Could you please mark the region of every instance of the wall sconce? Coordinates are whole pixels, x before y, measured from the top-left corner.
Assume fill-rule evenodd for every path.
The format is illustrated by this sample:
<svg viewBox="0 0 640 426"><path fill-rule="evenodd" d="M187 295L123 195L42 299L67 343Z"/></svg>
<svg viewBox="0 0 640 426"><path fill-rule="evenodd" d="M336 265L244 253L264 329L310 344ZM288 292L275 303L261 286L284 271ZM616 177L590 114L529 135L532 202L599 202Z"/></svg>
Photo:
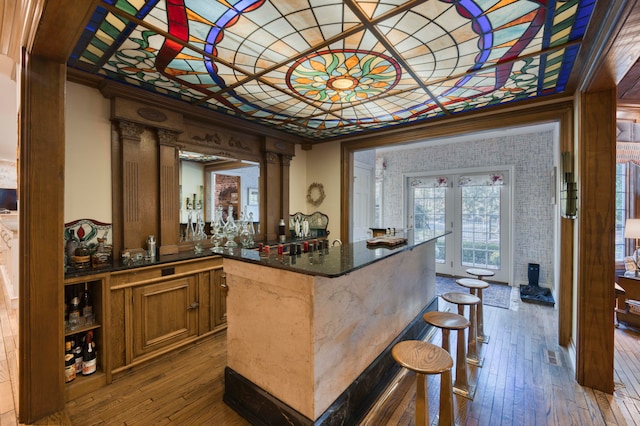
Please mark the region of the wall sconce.
<svg viewBox="0 0 640 426"><path fill-rule="evenodd" d="M572 219L576 218L577 212L577 184L575 181L575 176L573 172L573 160L570 152L562 152L561 155L562 179L561 200L562 216Z"/></svg>

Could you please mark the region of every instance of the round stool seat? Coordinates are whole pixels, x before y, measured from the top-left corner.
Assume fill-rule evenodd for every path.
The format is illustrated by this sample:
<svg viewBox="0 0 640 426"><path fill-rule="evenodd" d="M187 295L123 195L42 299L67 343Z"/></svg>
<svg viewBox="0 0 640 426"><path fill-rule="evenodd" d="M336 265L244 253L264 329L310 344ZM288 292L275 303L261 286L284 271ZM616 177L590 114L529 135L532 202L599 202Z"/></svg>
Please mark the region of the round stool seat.
<svg viewBox="0 0 640 426"><path fill-rule="evenodd" d="M451 330L460 330L469 327L470 323L464 316L449 312L431 311L424 314L423 317L424 321L436 327Z"/></svg>
<svg viewBox="0 0 640 426"><path fill-rule="evenodd" d="M466 288L473 289L485 289L489 287L489 284L485 281L477 279L471 278L461 278L456 280L456 283Z"/></svg>
<svg viewBox="0 0 640 426"><path fill-rule="evenodd" d="M477 276L481 280L483 276L484 277L494 276L494 272L490 270L486 269L478 268L470 268L466 270L468 274Z"/></svg>
<svg viewBox="0 0 640 426"><path fill-rule="evenodd" d="M480 298L474 295L468 293L456 292L450 292L440 295L447 302L459 305L475 305L480 303Z"/></svg>
<svg viewBox="0 0 640 426"><path fill-rule="evenodd" d="M428 374L438 374L450 370L453 365L453 361L449 353L438 346L427 342L416 340L406 340L398 343L393 347L391 352L394 359L402 366L417 373Z"/></svg>
<svg viewBox="0 0 640 426"><path fill-rule="evenodd" d="M451 369L453 365L453 359L447 351L438 346L424 341L414 340L406 340L395 344L391 351L392 356L398 364L416 373L416 395L415 426L429 426L428 392L426 390L426 374L442 374L443 378L441 386L441 403L446 399L445 412L441 412L440 423L454 425L453 405L451 386Z"/></svg>

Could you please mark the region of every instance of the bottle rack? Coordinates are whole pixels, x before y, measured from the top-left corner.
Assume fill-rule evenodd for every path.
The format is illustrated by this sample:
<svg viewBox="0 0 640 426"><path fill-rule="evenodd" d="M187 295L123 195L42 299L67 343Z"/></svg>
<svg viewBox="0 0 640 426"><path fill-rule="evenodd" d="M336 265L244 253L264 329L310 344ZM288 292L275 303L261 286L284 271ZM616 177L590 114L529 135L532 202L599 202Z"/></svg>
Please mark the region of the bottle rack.
<svg viewBox="0 0 640 426"><path fill-rule="evenodd" d="M86 283L88 289L93 309L94 321L87 324L82 321L76 327L70 328L66 322L64 324L64 338L65 340L72 336L84 336L87 332L91 330L93 334L93 340L97 357L97 369L92 375L84 376L79 372L74 380L65 384L65 396L66 400L70 400L103 386L107 383L107 376L105 366L105 340L103 323L104 319L103 306L105 287L105 279L101 276L92 276L88 277L79 277L65 280L65 303L69 303L69 298L73 291L74 286L77 286L78 294L81 298ZM61 347L64 348L64 340Z"/></svg>

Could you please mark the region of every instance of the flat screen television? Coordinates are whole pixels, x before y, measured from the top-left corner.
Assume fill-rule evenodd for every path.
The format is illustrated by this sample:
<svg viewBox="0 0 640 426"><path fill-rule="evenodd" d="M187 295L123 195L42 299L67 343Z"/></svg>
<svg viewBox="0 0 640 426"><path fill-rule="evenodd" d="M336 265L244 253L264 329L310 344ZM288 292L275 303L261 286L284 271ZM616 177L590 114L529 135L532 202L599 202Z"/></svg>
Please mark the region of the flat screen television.
<svg viewBox="0 0 640 426"><path fill-rule="evenodd" d="M0 188L0 209L14 210L13 211L17 210L17 189Z"/></svg>

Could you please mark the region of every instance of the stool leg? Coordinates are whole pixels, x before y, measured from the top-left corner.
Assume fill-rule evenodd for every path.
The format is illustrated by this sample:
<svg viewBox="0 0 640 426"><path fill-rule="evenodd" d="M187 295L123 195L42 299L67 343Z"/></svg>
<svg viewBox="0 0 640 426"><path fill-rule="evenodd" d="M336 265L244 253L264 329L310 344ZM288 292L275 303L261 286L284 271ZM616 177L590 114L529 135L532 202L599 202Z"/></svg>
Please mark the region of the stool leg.
<svg viewBox="0 0 640 426"><path fill-rule="evenodd" d="M482 290L480 287L477 291L477 296L481 300L477 308L477 338L479 342L485 343L485 344L489 342L489 336L485 335L483 327L483 301Z"/></svg>
<svg viewBox="0 0 640 426"><path fill-rule="evenodd" d="M470 324L468 335L467 358L468 362L475 365L479 365L480 358L478 357L477 348L477 335L476 326L477 322L476 313L476 305L470 305L470 312L469 316Z"/></svg>
<svg viewBox="0 0 640 426"><path fill-rule="evenodd" d="M451 370L447 370L441 374L440 396L439 417L438 425L446 425L450 426L454 424L454 418L453 401L452 392L453 394L452 383ZM442 329L442 348L448 352L449 352L449 329Z"/></svg>
<svg viewBox="0 0 640 426"><path fill-rule="evenodd" d="M468 374L466 360L466 353L465 330L461 329L457 331L456 369L455 381L453 387L453 392L466 398L473 399L473 396L475 389L469 386L468 381ZM458 314L464 316L464 305L458 305Z"/></svg>
<svg viewBox="0 0 640 426"><path fill-rule="evenodd" d="M425 379L426 375L421 373L416 373L416 380L417 384L416 399L415 426L427 426L429 417L428 412L428 395L425 390L426 379Z"/></svg>

